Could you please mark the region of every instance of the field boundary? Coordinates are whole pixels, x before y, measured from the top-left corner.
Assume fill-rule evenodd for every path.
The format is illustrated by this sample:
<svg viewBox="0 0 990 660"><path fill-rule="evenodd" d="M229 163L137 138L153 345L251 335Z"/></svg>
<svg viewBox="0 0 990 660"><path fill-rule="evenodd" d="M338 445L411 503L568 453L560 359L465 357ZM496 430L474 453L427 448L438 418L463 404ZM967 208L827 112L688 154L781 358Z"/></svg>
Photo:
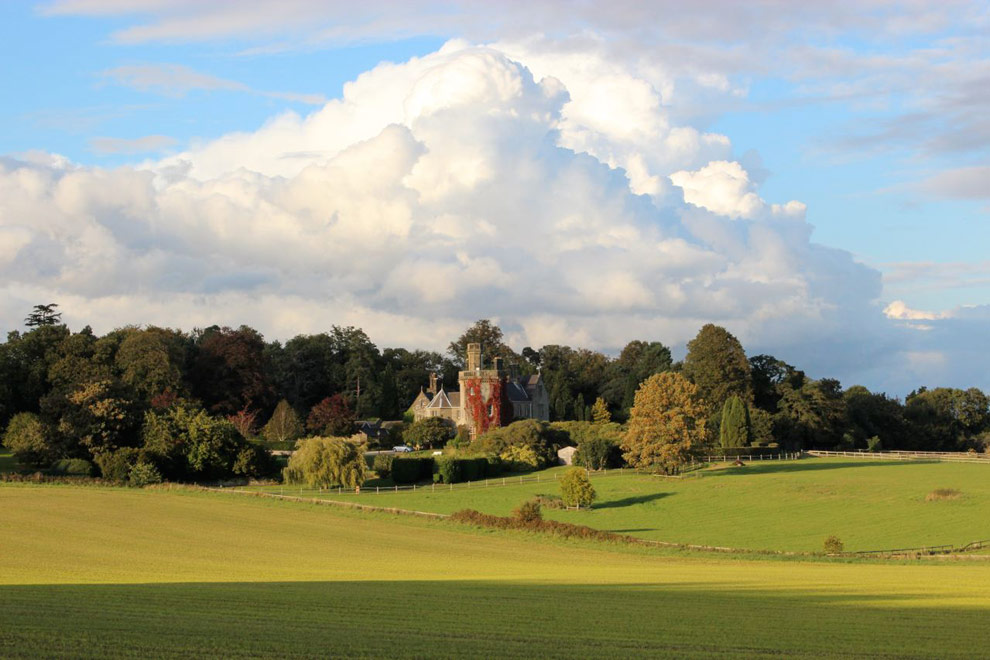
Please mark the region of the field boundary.
<svg viewBox="0 0 990 660"><path fill-rule="evenodd" d="M911 559L934 558L950 559L955 557L980 558L973 555L965 555L968 551L990 547L990 539L971 542L962 546L941 545L885 550L854 551L830 554L818 552L742 548L674 542L643 538L591 528L613 536L615 541L630 544L711 553L818 558L824 557L870 559ZM163 484L152 488L164 490L196 490L216 493L265 498L298 503L319 505L363 511L411 516L439 520L450 520L452 515L391 507L385 507L321 498L313 498L231 488ZM985 558L990 562L990 555Z"/></svg>
<svg viewBox="0 0 990 660"><path fill-rule="evenodd" d="M977 454L971 454L967 452L922 452L893 450L889 451L871 452L865 450L857 451L805 450L806 454L818 457L843 457L882 461L884 460L928 462L954 462L990 464L990 456Z"/></svg>

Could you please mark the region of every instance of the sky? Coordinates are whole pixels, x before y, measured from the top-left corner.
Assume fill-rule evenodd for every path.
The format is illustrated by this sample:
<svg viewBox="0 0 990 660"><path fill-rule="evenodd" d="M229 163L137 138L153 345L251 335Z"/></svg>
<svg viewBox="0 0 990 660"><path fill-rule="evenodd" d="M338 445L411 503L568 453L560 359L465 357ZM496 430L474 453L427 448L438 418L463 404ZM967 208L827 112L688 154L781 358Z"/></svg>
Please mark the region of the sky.
<svg viewBox="0 0 990 660"><path fill-rule="evenodd" d="M866 1L822 3L764 2L383 2L128 0L0 2L0 331L18 330L34 303L57 302L71 328L90 325L99 333L130 323L191 327L250 324L272 340L327 330L332 324L361 326L378 345L441 349L477 318L498 321L514 348L559 343L616 353L630 339L660 340L683 356L685 344L705 322L721 324L739 337L750 355L768 352L809 372L901 396L922 385L990 388L990 158L990 8L983 2Z"/></svg>

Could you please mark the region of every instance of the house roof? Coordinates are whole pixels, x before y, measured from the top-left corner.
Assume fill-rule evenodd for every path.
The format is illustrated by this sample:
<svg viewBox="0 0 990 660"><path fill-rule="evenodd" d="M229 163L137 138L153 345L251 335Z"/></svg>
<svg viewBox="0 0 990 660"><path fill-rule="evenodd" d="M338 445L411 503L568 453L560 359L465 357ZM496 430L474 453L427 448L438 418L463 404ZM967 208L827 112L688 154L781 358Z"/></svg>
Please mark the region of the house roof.
<svg viewBox="0 0 990 660"><path fill-rule="evenodd" d="M451 408L458 407L453 405L445 391L441 388L440 390L427 407L432 409L447 408Z"/></svg>
<svg viewBox="0 0 990 660"><path fill-rule="evenodd" d="M529 401L530 397L525 388L517 382L513 381L508 381L506 392L510 401L521 402Z"/></svg>

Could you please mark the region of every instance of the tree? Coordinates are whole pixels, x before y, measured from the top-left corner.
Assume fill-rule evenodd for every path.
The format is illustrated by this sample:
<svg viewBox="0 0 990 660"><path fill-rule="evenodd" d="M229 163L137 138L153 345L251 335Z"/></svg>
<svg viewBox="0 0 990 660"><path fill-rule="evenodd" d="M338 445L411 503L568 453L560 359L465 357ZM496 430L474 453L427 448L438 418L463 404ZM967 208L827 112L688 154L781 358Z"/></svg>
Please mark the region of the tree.
<svg viewBox="0 0 990 660"><path fill-rule="evenodd" d="M503 331L488 319L481 319L470 327L457 339L449 344L448 353L454 362L463 369L466 364L467 348L468 343L481 343L484 358L501 357L509 361L521 361L514 351L503 342Z"/></svg>
<svg viewBox="0 0 990 660"><path fill-rule="evenodd" d="M611 415L607 405L602 397L598 397L595 401L592 407L592 421L596 424L606 424L611 422Z"/></svg>
<svg viewBox="0 0 990 660"><path fill-rule="evenodd" d="M724 403L719 430L719 443L722 448L731 448L744 447L750 444L750 431L747 407L738 396L732 396Z"/></svg>
<svg viewBox="0 0 990 660"><path fill-rule="evenodd" d="M250 327L242 326L236 330L226 327L221 328L213 326L199 333L196 342L197 351L191 372L194 392L212 412L230 416L245 407L256 409L267 409L271 404L273 390L267 379L268 375L265 360L265 345L262 335Z"/></svg>
<svg viewBox="0 0 990 660"><path fill-rule="evenodd" d="M287 483L304 483L313 488L323 488L340 487L358 490L367 478L368 469L360 446L342 438L312 437L301 441L298 448L290 458L288 465L283 472Z"/></svg>
<svg viewBox="0 0 990 660"><path fill-rule="evenodd" d="M231 422L237 431L243 438L248 439L254 436L256 432L258 411L256 410L249 410L246 406L234 414L227 416L227 420Z"/></svg>
<svg viewBox="0 0 990 660"><path fill-rule="evenodd" d="M414 422L403 434L403 438L406 444L418 448L436 448L443 447L452 436L453 429L447 421L438 417L429 417Z"/></svg>
<svg viewBox="0 0 990 660"><path fill-rule="evenodd" d="M819 381L807 381L799 388L795 389L786 384L782 386L783 395L778 405L780 410L775 417L775 430L782 441L791 448L833 448L841 442L845 410L841 387L838 381L831 379L823 379Z"/></svg>
<svg viewBox="0 0 990 660"><path fill-rule="evenodd" d="M586 469L579 467L572 467L564 473L560 480L561 498L566 507L590 507L597 495L592 485Z"/></svg>
<svg viewBox="0 0 990 660"><path fill-rule="evenodd" d="M604 380L601 386L602 394L618 413L619 419L626 419L633 402L636 390L643 381L654 374L669 370L672 366L672 356L669 348L659 342L648 342L635 340L628 343L621 352L618 358L611 362L607 367Z"/></svg>
<svg viewBox="0 0 990 660"><path fill-rule="evenodd" d="M627 431L623 439L624 458L633 467L669 474L676 474L689 457L691 449L705 441L706 411L699 397L698 387L678 373L665 372L652 376L643 383L636 393Z"/></svg>
<svg viewBox="0 0 990 660"><path fill-rule="evenodd" d="M298 416L286 399L282 399L276 407L270 419L262 430L263 437L270 442L290 442L301 436L303 432L303 428Z"/></svg>
<svg viewBox="0 0 990 660"><path fill-rule="evenodd" d="M353 434L355 417L346 399L339 393L324 399L312 408L306 422L306 426L310 433L327 435L335 437L348 437Z"/></svg>
<svg viewBox="0 0 990 660"><path fill-rule="evenodd" d="M719 412L727 399L734 395L746 402L752 401L751 367L740 342L724 328L708 323L701 329L696 337L687 344L688 352L685 358L683 368L684 375L697 386L707 414L712 415Z"/></svg>
<svg viewBox="0 0 990 660"><path fill-rule="evenodd" d="M13 416L8 424L3 437L3 445L11 451L21 464L38 467L47 465L55 458L53 449L47 439L44 425L36 414L28 412L22 412Z"/></svg>
<svg viewBox="0 0 990 660"><path fill-rule="evenodd" d="M119 371L121 380L132 387L147 401L166 392L180 393L185 389L182 380L184 366L187 360L190 342L189 338L180 332L154 327L141 330L134 329L127 332L118 346L114 359L114 364Z"/></svg>
<svg viewBox="0 0 990 660"><path fill-rule="evenodd" d="M58 325L61 321L61 312L54 311L59 305L55 303L51 303L46 305L35 305L32 312L25 318L25 325L28 327L36 327L52 325Z"/></svg>

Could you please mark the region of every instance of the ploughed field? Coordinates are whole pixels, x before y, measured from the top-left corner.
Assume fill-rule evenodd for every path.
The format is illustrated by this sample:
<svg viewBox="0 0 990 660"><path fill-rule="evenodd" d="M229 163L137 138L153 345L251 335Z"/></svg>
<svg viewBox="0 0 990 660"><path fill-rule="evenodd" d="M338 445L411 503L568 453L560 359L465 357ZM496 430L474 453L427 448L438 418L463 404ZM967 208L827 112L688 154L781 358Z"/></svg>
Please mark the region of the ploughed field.
<svg viewBox="0 0 990 660"><path fill-rule="evenodd" d="M676 479L624 472L591 477L599 497L591 511L544 510L544 517L655 540L758 550L821 551L825 537L836 534L844 543L847 551L898 549L947 544L960 546L973 541L990 539L990 466L964 463L905 463L852 459L806 458L794 461L753 461L742 467L719 466ZM452 492L440 485L411 492L365 489L360 495L328 493L285 487L262 487L258 490L441 513L468 508L499 515L509 515L520 503L539 494L559 496L560 467L540 473L541 481L503 486L500 478L467 486L458 483ZM939 488L959 491L955 498L928 501L928 495Z"/></svg>
<svg viewBox="0 0 990 660"><path fill-rule="evenodd" d="M738 558L555 539L521 532L491 532L443 521L361 512L233 494L0 484L0 656L139 656L482 656L486 657L635 656L849 656L972 657L988 653L985 643L990 601L990 563L862 562ZM731 476L711 480L731 485Z"/></svg>

